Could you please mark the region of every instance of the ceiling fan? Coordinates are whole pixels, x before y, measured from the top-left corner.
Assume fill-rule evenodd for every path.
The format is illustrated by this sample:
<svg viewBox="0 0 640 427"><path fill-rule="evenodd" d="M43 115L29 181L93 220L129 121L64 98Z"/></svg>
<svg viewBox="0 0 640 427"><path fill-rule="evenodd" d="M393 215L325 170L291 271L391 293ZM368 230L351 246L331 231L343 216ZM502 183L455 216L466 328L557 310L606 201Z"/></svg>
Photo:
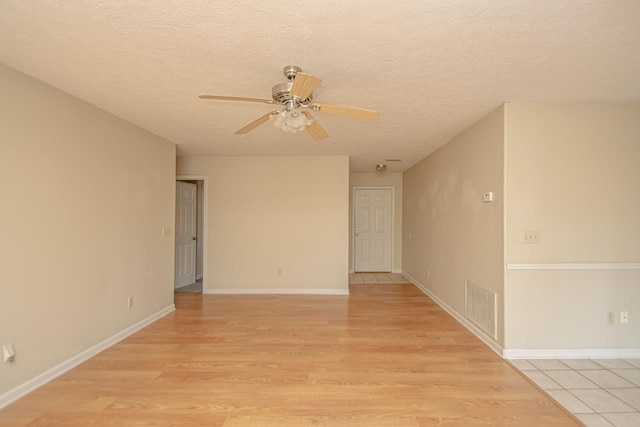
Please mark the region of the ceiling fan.
<svg viewBox="0 0 640 427"><path fill-rule="evenodd" d="M319 78L302 72L301 68L292 65L284 67L284 75L288 78L289 82L278 84L272 87L272 100L266 99L210 95L200 95L199 98L232 101L254 102L279 105L281 108L268 113L235 132L238 135L246 134L269 120L274 120L274 125L286 132L298 132L306 130L316 142L329 136L312 115L310 111L321 112L359 119L373 121L379 119L379 112L371 110L313 102L313 90L319 86L321 82Z"/></svg>

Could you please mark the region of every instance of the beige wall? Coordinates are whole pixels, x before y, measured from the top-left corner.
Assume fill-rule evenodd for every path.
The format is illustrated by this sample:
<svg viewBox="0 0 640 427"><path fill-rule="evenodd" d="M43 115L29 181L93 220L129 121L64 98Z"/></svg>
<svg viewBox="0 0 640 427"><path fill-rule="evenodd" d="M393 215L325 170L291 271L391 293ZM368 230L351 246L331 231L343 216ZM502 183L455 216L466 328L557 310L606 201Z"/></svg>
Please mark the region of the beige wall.
<svg viewBox="0 0 640 427"><path fill-rule="evenodd" d="M506 262L510 264L555 263L583 263L587 267L600 263L640 263L640 104L514 103L506 105ZM578 348L640 348L638 321L640 314L640 270L508 270L506 283L507 311L506 346L513 349ZM631 322L627 325L607 325L607 313L613 310L618 318L620 310L629 310ZM537 230L540 234L540 244L521 244L522 230Z"/></svg>
<svg viewBox="0 0 640 427"><path fill-rule="evenodd" d="M349 271L353 271L353 241L352 243L353 232L352 228L354 219L353 208L353 191L354 187L389 187L394 189L394 208L393 212L394 224L394 237L393 242L394 246L392 271L397 272L402 272L402 185L403 173L389 173L350 173L350 180L349 205Z"/></svg>
<svg viewBox="0 0 640 427"><path fill-rule="evenodd" d="M173 237L162 237L162 226L173 227L174 215L175 145L40 82L0 65L0 115L2 122L0 129L0 177L4 187L0 212L0 261L0 345L13 341L17 356L13 363L0 363L0 395L143 319L173 305ZM127 308L128 296L134 296L134 307Z"/></svg>
<svg viewBox="0 0 640 427"><path fill-rule="evenodd" d="M348 288L348 245L349 165L347 156L319 157L179 157L177 163L178 175L207 176L207 252L205 262L205 292L261 290L318 290L347 292Z"/></svg>
<svg viewBox="0 0 640 427"><path fill-rule="evenodd" d="M403 186L403 270L437 296L460 315L464 314L464 297L465 281L469 280L498 293L498 344L503 344L503 199L504 178L503 168L504 110L500 107L488 116L473 125L444 146L405 172ZM483 193L493 191L496 200L491 203L483 203Z"/></svg>

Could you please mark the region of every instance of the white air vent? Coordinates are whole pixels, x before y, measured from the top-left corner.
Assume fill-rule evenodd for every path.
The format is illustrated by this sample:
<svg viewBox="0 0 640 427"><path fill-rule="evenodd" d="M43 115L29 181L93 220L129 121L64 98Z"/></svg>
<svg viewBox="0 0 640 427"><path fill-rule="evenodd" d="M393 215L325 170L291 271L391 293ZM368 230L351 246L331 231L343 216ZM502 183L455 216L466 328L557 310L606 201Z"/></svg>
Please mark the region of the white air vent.
<svg viewBox="0 0 640 427"><path fill-rule="evenodd" d="M484 288L470 281L468 279L465 283L465 316L481 329L494 339L497 339L497 313L496 309L497 303L497 294L493 291Z"/></svg>

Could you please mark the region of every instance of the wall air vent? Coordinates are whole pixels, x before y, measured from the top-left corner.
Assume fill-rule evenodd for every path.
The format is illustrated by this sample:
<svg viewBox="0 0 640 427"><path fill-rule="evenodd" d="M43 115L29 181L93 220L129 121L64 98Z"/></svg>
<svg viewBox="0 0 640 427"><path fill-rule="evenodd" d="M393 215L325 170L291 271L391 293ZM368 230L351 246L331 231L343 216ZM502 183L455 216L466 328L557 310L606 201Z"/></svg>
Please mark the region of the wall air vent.
<svg viewBox="0 0 640 427"><path fill-rule="evenodd" d="M497 337L497 294L493 291L484 288L467 279L465 282L465 316L483 331L495 340Z"/></svg>

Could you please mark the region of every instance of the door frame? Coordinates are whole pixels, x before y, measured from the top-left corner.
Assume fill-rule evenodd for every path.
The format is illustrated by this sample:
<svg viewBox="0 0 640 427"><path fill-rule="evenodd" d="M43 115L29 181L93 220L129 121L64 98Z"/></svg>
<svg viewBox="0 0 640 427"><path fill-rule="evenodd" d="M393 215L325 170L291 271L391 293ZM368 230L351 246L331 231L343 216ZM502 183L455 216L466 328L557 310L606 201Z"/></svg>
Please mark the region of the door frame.
<svg viewBox="0 0 640 427"><path fill-rule="evenodd" d="M352 244L351 253L351 264L354 274L355 272L355 258L356 246L355 241L356 205L356 190L391 190L391 271L389 272L393 273L395 268L395 188L392 186L354 186L352 194L352 214L350 230L350 236Z"/></svg>
<svg viewBox="0 0 640 427"><path fill-rule="evenodd" d="M202 205L203 203L202 212L203 220L202 253L202 289L202 293L205 293L207 288L208 266L207 259L208 225L208 196L207 192L208 186L208 176L204 175L176 175L175 181L203 181L203 198ZM175 232L174 234L174 241L175 239ZM174 257L175 259L175 252ZM197 273L196 278L197 280Z"/></svg>

